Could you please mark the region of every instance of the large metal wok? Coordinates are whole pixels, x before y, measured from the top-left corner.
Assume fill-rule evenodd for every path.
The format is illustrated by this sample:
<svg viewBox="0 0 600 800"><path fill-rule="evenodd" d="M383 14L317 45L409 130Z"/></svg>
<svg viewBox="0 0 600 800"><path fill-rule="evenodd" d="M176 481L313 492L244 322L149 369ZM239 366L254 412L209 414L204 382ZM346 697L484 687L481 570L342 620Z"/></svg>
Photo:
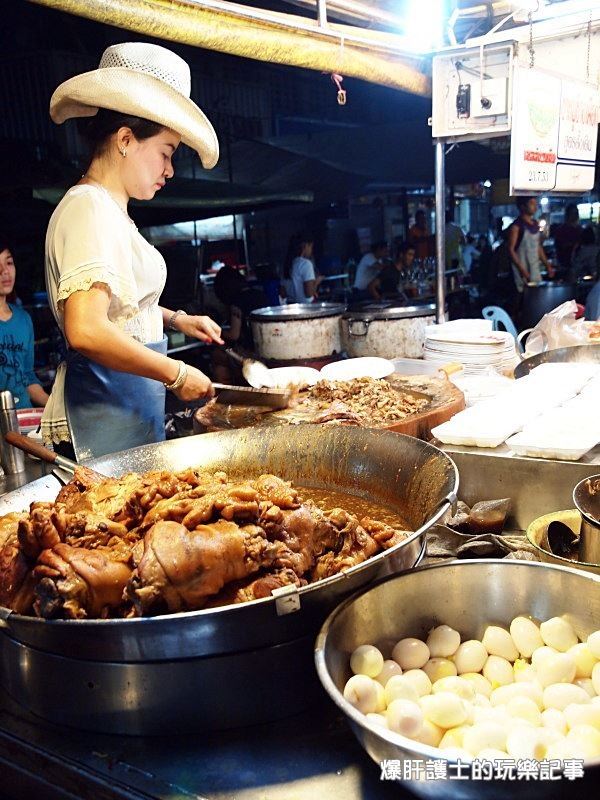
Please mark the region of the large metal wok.
<svg viewBox="0 0 600 800"><path fill-rule="evenodd" d="M191 437L157 445L149 445L89 462L97 471L116 476L129 472L197 466L248 475L272 472L306 486L327 487L357 494L396 509L416 532L401 544L341 574L284 595L221 608L138 619L46 621L5 611L0 639L0 678L10 693L33 711L56 722L109 732L154 733L202 727L225 727L278 716L297 710L311 678L310 648L319 625L339 601L378 576L413 567L423 554L425 533L455 500L459 473L450 458L435 447L410 437L386 431L305 426L259 430L249 429ZM36 497L38 480L0 499L0 513L23 508Z"/></svg>
<svg viewBox="0 0 600 800"><path fill-rule="evenodd" d="M600 344L596 345L581 345L563 348L559 348L545 351L525 359L515 368L514 374L517 379L525 376L535 368L544 363L556 362L561 363L567 362L582 363L600 363Z"/></svg>

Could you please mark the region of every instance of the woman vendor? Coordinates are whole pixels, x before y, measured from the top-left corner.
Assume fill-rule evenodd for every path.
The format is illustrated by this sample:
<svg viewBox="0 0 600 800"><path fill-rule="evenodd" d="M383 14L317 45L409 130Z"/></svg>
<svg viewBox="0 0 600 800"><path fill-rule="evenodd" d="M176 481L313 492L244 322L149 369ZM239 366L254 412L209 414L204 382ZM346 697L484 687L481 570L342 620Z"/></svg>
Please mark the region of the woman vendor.
<svg viewBox="0 0 600 800"><path fill-rule="evenodd" d="M61 365L41 423L45 442L52 442L56 451L82 459L164 440L165 388L184 401L212 396L212 383L200 370L168 357L164 329L174 329L207 342L222 344L220 327L208 317L187 315L182 311L163 308L157 304L167 278L164 258L141 235L127 213L128 199L151 200L173 174L172 155L182 141L196 150L205 168L212 168L218 160L218 142L212 125L190 97L190 69L184 60L166 48L146 43L121 43L105 50L98 69L69 79L57 88L50 101L50 117L59 124L70 118L80 118L81 132L91 147L91 161L80 181L66 193L51 217L46 238L45 267L50 306L69 346L66 362Z"/></svg>

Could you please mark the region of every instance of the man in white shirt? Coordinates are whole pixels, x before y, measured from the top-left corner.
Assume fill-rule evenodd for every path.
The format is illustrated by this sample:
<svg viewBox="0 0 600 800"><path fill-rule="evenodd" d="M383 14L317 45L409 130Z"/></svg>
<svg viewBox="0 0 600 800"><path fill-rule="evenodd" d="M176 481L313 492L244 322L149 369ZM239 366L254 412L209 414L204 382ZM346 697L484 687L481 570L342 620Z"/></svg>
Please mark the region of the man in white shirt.
<svg viewBox="0 0 600 800"><path fill-rule="evenodd" d="M353 289L359 292L366 292L367 288L371 282L378 274L381 268L384 266L383 261L388 255L388 247L386 241L375 242L370 251L363 255L357 267Z"/></svg>

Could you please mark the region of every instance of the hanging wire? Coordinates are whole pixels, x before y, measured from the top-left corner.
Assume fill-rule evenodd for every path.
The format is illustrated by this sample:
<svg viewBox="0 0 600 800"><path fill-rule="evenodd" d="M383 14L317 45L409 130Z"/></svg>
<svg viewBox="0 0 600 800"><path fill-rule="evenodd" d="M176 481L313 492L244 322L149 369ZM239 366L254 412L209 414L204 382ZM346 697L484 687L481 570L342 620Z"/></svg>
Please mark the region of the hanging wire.
<svg viewBox="0 0 600 800"><path fill-rule="evenodd" d="M528 15L529 29L529 45L528 47L530 60L529 61L529 67L534 69L535 61L535 57L533 37L533 14L531 10Z"/></svg>
<svg viewBox="0 0 600 800"><path fill-rule="evenodd" d="M592 24L592 11L590 10L589 18L587 28L587 48L586 71L586 81L590 81L590 73L591 51Z"/></svg>

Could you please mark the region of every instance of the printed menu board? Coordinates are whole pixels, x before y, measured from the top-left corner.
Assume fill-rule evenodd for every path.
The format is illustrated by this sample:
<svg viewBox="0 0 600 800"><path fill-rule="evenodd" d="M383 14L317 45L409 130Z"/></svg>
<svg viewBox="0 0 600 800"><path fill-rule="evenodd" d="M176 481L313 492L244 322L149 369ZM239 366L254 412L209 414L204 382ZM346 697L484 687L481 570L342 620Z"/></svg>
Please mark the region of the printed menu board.
<svg viewBox="0 0 600 800"><path fill-rule="evenodd" d="M515 67L513 79L513 95L510 180L511 193L548 192L582 192L594 187L595 163L600 95L595 85L564 78L541 70Z"/></svg>

